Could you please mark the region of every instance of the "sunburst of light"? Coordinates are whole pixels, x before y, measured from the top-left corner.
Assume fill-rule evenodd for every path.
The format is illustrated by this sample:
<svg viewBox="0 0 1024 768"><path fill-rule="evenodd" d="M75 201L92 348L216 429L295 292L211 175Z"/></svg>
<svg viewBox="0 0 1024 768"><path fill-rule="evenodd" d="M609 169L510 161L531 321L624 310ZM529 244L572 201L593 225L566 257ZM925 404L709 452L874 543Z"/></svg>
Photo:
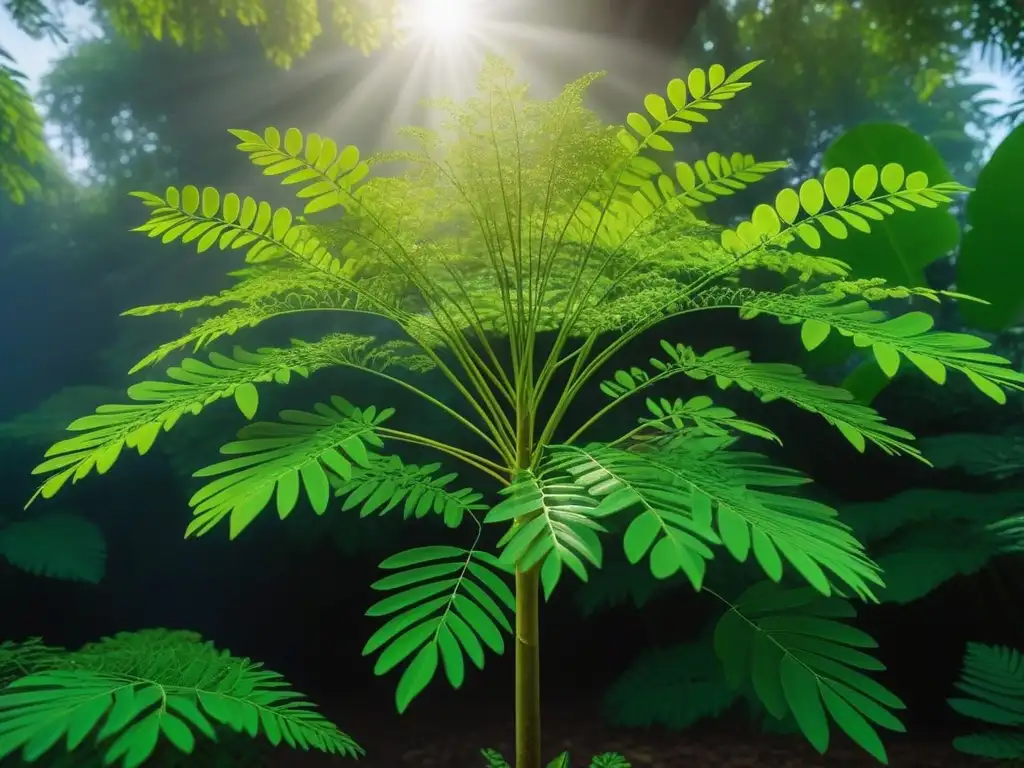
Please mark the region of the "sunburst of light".
<svg viewBox="0 0 1024 768"><path fill-rule="evenodd" d="M666 82L674 66L662 53L619 37L583 31L592 25L560 6L561 0L400 0L399 45L387 44L368 58L345 47L318 51L299 61L289 73L260 79L249 88L220 91L216 114L230 115L231 127L257 127L268 105L288 103L288 124L319 133L344 143L355 143L366 153L396 145L395 130L411 124L438 129L439 112L424 108L423 102L439 98L463 99L474 94L484 57L492 53L512 63L519 79L530 84L533 96L548 99L570 80L595 69L609 72L591 104L608 119L623 119L622 104L633 105L636 95Z"/></svg>
<svg viewBox="0 0 1024 768"><path fill-rule="evenodd" d="M476 27L484 18L483 11L485 7L481 0L406 0L401 12L400 25L412 38L425 38L431 43L447 45L462 43L477 31Z"/></svg>

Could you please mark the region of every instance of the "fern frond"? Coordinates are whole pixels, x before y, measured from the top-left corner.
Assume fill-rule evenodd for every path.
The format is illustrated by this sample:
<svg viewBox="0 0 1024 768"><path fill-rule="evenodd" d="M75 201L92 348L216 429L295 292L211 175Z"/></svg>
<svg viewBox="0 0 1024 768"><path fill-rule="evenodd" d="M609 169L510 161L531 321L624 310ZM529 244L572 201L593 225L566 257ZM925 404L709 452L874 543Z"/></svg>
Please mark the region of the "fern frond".
<svg viewBox="0 0 1024 768"><path fill-rule="evenodd" d="M955 577L974 575L1002 552L997 535L981 524L931 523L923 526L907 529L871 552L884 575L885 587L878 591L879 602L904 604L920 599Z"/></svg>
<svg viewBox="0 0 1024 768"><path fill-rule="evenodd" d="M30 195L39 192L43 187L33 173L33 166L38 167L46 157L48 150L42 118L33 101L32 95L26 84L26 76L8 63L14 64L14 58L4 49L0 47L0 122L4 127L0 135L4 143L0 155L0 193L16 204L23 204Z"/></svg>
<svg viewBox="0 0 1024 768"><path fill-rule="evenodd" d="M856 346L870 349L883 372L891 378L898 372L901 360L905 358L936 384L945 384L948 369L960 372L982 393L1001 404L1006 402L1005 390L1024 391L1024 373L1012 369L1007 358L985 351L991 347L991 342L970 334L934 331L934 317L924 312L914 311L893 317L874 309L864 300L848 301L849 292L863 290L862 286L840 283L822 285L819 293L800 295L782 294L762 295L740 306L742 317L753 318L760 314L773 315L788 323L801 324L801 337L805 347L811 351L825 341L832 330L851 339Z"/></svg>
<svg viewBox="0 0 1024 768"><path fill-rule="evenodd" d="M749 588L717 623L713 642L730 684L737 688L749 679L757 696L769 713L779 720L791 713L803 734L817 751L824 754L829 742L829 717L855 742L883 764L888 761L875 727L903 733L904 727L891 711L905 708L901 700L864 673L884 670L885 666L862 650L878 647L872 638L859 630L836 620L855 616L855 611L847 601L836 598L824 599L812 589L784 589L766 581Z"/></svg>
<svg viewBox="0 0 1024 768"><path fill-rule="evenodd" d="M522 472L500 492L505 498L490 510L484 519L485 523L515 522L497 544L502 548L500 562L524 571L538 565L545 597L549 599L561 577L563 565L567 567L583 581L589 578L583 558L599 569L602 563L602 548L597 533L607 530L595 520L600 516L598 500L563 472Z"/></svg>
<svg viewBox="0 0 1024 768"><path fill-rule="evenodd" d="M677 77L669 82L666 93L667 99L659 94L648 94L643 103L649 117L637 112L629 112L625 126L617 134L620 143L634 155L647 148L667 152L674 151L673 143L666 138L666 134L680 134L692 132L693 124L706 123L708 119L704 112L721 110L723 102L733 98L752 84L742 79L763 62L755 61L744 65L729 73L720 65L713 65L706 71L697 67L689 71L686 80ZM635 170L631 163L629 170Z"/></svg>
<svg viewBox="0 0 1024 768"><path fill-rule="evenodd" d="M396 691L396 705L401 714L434 677L440 662L451 685L458 689L464 681L466 657L481 670L485 664L484 645L499 655L505 651L502 631L513 633L505 610L515 614L515 597L499 573L508 572L497 559L485 552L448 546L428 546L406 550L383 561L378 567L396 572L372 584L373 589L393 592L366 611L368 616L393 616L369 638L362 651L364 656L381 649L374 671L378 675L384 675L415 653L399 680Z"/></svg>
<svg viewBox="0 0 1024 768"><path fill-rule="evenodd" d="M601 500L602 514L609 514L639 505L640 512L629 525L623 540L626 555L632 565L640 562L650 549L650 570L656 578L665 579L682 570L696 590L701 588L706 570L706 562L714 556L707 543L719 544L720 540L713 530L709 507L707 516L703 514L698 497L696 505L690 493L673 491L670 481L647 465L644 457L606 446L593 445L582 448L571 446L551 446L552 466L567 473L592 496Z"/></svg>
<svg viewBox="0 0 1024 768"><path fill-rule="evenodd" d="M132 192L150 211L150 219L132 230L145 233L151 238L159 237L164 244L179 240L184 243L196 242L196 252L203 253L216 245L222 249L239 249L249 246L245 256L246 262L255 263L271 261L291 251L296 245L304 255L307 242L310 247L310 262L322 258L327 269L336 273L341 271L341 263L327 253L317 253L320 243L309 238L302 225L295 225L291 212L286 208L275 209L268 203L230 193L221 198L221 193L215 188L188 185L182 188L168 187L163 197L145 192Z"/></svg>
<svg viewBox="0 0 1024 768"><path fill-rule="evenodd" d="M255 327L266 320L282 314L269 308L236 307L206 319L194 326L185 334L177 338L159 345L139 360L129 369L128 374L133 375L164 360L169 356L188 346L192 347L191 354L196 354L202 349L218 339Z"/></svg>
<svg viewBox="0 0 1024 768"><path fill-rule="evenodd" d="M302 265L271 263L253 265L228 273L230 277L236 278L236 283L216 293L186 300L139 306L123 311L122 316L141 317L164 313L182 313L196 309L215 308L230 304L254 304L282 295L303 294L315 288L322 288L319 274L314 270L307 269Z"/></svg>
<svg viewBox="0 0 1024 768"><path fill-rule="evenodd" d="M663 172L659 164L643 154L647 149L670 152L674 146L667 135L690 132L693 124L708 122L704 112L722 109L722 103L751 85L741 79L759 65L759 61L742 66L729 75L721 65L714 65L707 71L697 68L689 73L686 81L677 78L668 83L667 98L658 94L648 94L643 102L649 117L636 111L630 113L616 137L626 155L618 156L601 175L605 183L590 184L566 223L565 234L591 252L595 243L610 251L593 265L603 274L616 259L621 263L622 249L630 240L641 240L663 228L687 206L693 207L740 189L773 171L785 167L786 163L757 163L752 156L735 153L728 159L715 152L693 166L683 163L677 165L675 179ZM571 274L583 269L578 261L570 267ZM635 262L627 271L637 268Z"/></svg>
<svg viewBox="0 0 1024 768"><path fill-rule="evenodd" d="M281 423L259 422L244 427L238 434L238 440L223 446L220 453L234 457L196 471L194 477L217 477L195 492L190 501L194 517L185 535L203 535L225 518L229 518L230 539L237 537L273 499L282 520L294 510L303 488L316 514L324 514L331 494L328 470L346 480L353 476L353 464L364 468L370 466L367 445L378 448L384 444L374 431L393 414L394 410L359 409L337 396L332 396L330 405L316 403L315 413L287 410L280 413Z"/></svg>
<svg viewBox="0 0 1024 768"><path fill-rule="evenodd" d="M41 638L35 637L18 642L10 641L0 642L0 686L5 687L13 680L49 668L59 663L66 653L65 649L46 645Z"/></svg>
<svg viewBox="0 0 1024 768"><path fill-rule="evenodd" d="M958 468L971 475L1004 480L1024 472L1024 436L1013 434L991 434L953 433L926 438L920 441L921 450L937 469Z"/></svg>
<svg viewBox="0 0 1024 768"><path fill-rule="evenodd" d="M856 538L867 546L884 574L885 586L877 594L881 602L907 603L924 596L955 576L974 574L1002 552L1012 551L1014 542L1020 540L1020 535L1012 536L1005 518L1024 509L1024 492L969 493L935 489L912 489L880 501L843 506L840 510L840 519L849 525Z"/></svg>
<svg viewBox="0 0 1024 768"><path fill-rule="evenodd" d="M837 519L836 511L815 501L763 489L800 485L809 482L797 473L765 464L758 455L727 451L694 451L683 445L669 444L654 452L636 453L608 446L551 446L556 463L602 501L599 513L606 514L637 508L641 510L627 528L623 541L627 557L634 565L648 554L652 574L664 579L682 569L696 589L701 589L707 563L714 556L707 544L723 544L735 559L745 563L751 552L767 576L777 582L783 575L783 557L819 592L827 596L833 592L826 569L861 597L872 597L873 585L882 586L877 567L865 554L862 546Z"/></svg>
<svg viewBox="0 0 1024 768"><path fill-rule="evenodd" d="M305 224L297 224L288 208L273 209L268 203L230 193L221 198L219 191L209 186L200 191L192 185L181 188L168 187L163 198L147 192L133 192L150 210L150 219L135 229L167 243L177 240L187 243L195 241L198 252L204 252L216 244L221 250L247 248L245 258L248 263L272 263L284 258L317 271L321 276L388 317L393 317L389 304L363 289L353 272L356 266L351 258L338 258Z"/></svg>
<svg viewBox="0 0 1024 768"><path fill-rule="evenodd" d="M0 694L0 758L20 751L23 761L34 762L66 737L68 751L78 749L91 734L104 746L104 763L134 768L149 759L161 737L183 753L191 753L196 743L196 732L215 740L215 727L223 726L255 737L262 731L269 742L356 758L363 750L287 686L281 676L245 659L235 658L195 639L190 633L168 633L164 639L164 653L148 642L138 643L151 640L154 633L126 633L66 655L53 668L19 678Z"/></svg>
<svg viewBox="0 0 1024 768"><path fill-rule="evenodd" d="M0 529L0 555L14 566L29 573L52 578L97 583L102 580L106 567L106 544L103 534L95 524L81 516L63 513L49 513L28 519L10 523Z"/></svg>
<svg viewBox="0 0 1024 768"><path fill-rule="evenodd" d="M469 488L454 490L447 487L458 477L457 473L435 475L442 465L435 463L421 466L403 463L398 456L373 457L367 467L361 467L350 479L337 484L336 495L344 498L342 512L360 506L360 518L375 514L383 515L402 505L403 517L420 519L432 513L440 515L448 527L457 528L467 513L484 511L488 506L479 503L483 496Z"/></svg>
<svg viewBox="0 0 1024 768"><path fill-rule="evenodd" d="M248 130L230 129L230 133L241 141L236 148L245 153L253 164L262 167L264 175L273 176L288 174L282 181L283 185L305 184L297 193L298 198L311 199L304 207L304 214L308 215L344 205L354 193L354 188L370 171L369 163L361 161L359 149L351 144L341 148L332 140L313 133L305 135L294 127L286 130L283 137L278 129L269 126L262 135Z"/></svg>
<svg viewBox="0 0 1024 768"><path fill-rule="evenodd" d="M300 263L279 264L275 265L259 265L231 273L240 279L236 284L218 293L192 300L136 307L121 314L132 316L143 316L171 312L180 313L199 308L215 308L221 312L199 322L184 335L161 345L137 363L129 372L134 373L163 359L174 352L191 344L193 353L218 339L258 325L272 318L303 312L318 311L354 311L368 313L363 300L342 286L324 281L321 273ZM394 289L378 278L360 280L361 289L383 304L393 303ZM346 263L346 277L356 277L357 268Z"/></svg>
<svg viewBox="0 0 1024 768"><path fill-rule="evenodd" d="M757 247L771 244L786 245L794 235L808 248L816 250L822 246L822 233L837 239L847 239L851 229L865 233L871 232L871 221L880 221L900 210L912 211L920 207L934 208L941 204L952 202L951 194L970 191L967 187L954 182L943 182L929 186L928 174L918 171L908 174L900 164L889 163L880 170L874 165L863 165L852 175L844 168L832 168L820 179L808 179L796 190L787 187L778 193L773 205L761 204L756 207L751 218L742 222L734 229L725 229L721 234L721 246L741 257Z"/></svg>
<svg viewBox="0 0 1024 768"><path fill-rule="evenodd" d="M303 376L333 363L338 355L362 338L340 334L313 344L295 342L292 347L283 349L265 348L250 353L236 346L231 357L216 353L210 353L208 363L190 357L166 371L170 381L143 381L130 386L126 391L133 404L100 405L94 414L77 419L68 426L69 431L82 433L55 443L45 452L46 460L33 469L33 474L50 474L28 503L38 497L51 498L69 481L77 482L94 471L102 475L111 468L126 447L145 455L162 431L170 431L185 414L197 415L212 402L232 397L247 419L255 415L259 400L256 384L267 382L288 383L292 372Z"/></svg>
<svg viewBox="0 0 1024 768"><path fill-rule="evenodd" d="M878 501L844 505L840 510L841 516L859 540L870 547L881 546L891 537L925 527L930 523L941 525L962 523L987 524L1003 519L1016 512L1024 511L1024 491L1011 491L988 493L965 492L941 489L915 488Z"/></svg>
<svg viewBox="0 0 1024 768"><path fill-rule="evenodd" d="M639 417L639 426L620 439L616 443L628 438L638 441L662 441L676 435L692 433L712 437L720 437L741 433L773 441L781 445L781 439L770 430L756 423L741 419L730 409L715 405L710 396L698 395L684 401L678 398L673 401L661 397L658 401L649 398L645 398L645 404L653 418ZM627 376L643 378L643 369L633 368ZM616 396L615 391L602 384L602 391L612 397ZM625 384L627 378L616 375L615 382Z"/></svg>
<svg viewBox="0 0 1024 768"><path fill-rule="evenodd" d="M604 710L610 723L622 727L637 727L648 728L657 725L676 731L684 730L705 719L719 716L737 701L740 694L729 686L718 662L709 635L691 643L647 650L634 659L605 695Z"/></svg>
<svg viewBox="0 0 1024 768"><path fill-rule="evenodd" d="M889 425L874 409L856 402L847 390L816 383L808 379L800 368L789 364L751 362L749 353L722 346L700 355L684 344L673 345L663 340L661 346L669 361L652 358L649 363L659 372L652 376L639 367L616 372L614 379L601 382L601 390L618 401L654 384L681 373L699 382L712 378L721 390L734 384L756 395L764 402L782 399L820 416L837 428L857 450L863 452L868 441L890 454L905 454L920 458L920 452L905 441L914 439L908 431Z"/></svg>
<svg viewBox="0 0 1024 768"><path fill-rule="evenodd" d="M1019 651L1005 647L968 643L961 676L954 686L968 697L952 697L947 702L957 713L989 725L1000 726L1015 730L989 731L954 738L953 744L957 750L977 757L1000 759L1024 759L1024 666L1024 656Z"/></svg>
<svg viewBox="0 0 1024 768"><path fill-rule="evenodd" d="M623 174L622 185L638 187L630 197L630 204L635 213L634 226L660 209L677 212L681 206L695 207L714 202L721 197L729 196L762 179L769 174L790 167L786 161L756 161L752 155L737 152L728 157L717 152L710 152L704 160L698 160L693 165L683 162L675 162L675 178L661 172L660 166L650 161L650 165L633 161L630 174ZM639 173L647 171L643 177Z"/></svg>

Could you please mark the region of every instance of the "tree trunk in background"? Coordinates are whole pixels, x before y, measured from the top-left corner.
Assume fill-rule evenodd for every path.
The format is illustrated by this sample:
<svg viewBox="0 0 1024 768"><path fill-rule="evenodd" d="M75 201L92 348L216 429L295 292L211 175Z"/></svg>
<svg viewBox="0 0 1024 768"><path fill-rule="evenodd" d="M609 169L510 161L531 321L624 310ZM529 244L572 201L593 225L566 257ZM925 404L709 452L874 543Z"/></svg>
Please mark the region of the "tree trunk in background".
<svg viewBox="0 0 1024 768"><path fill-rule="evenodd" d="M684 44L691 35L701 15L715 0L561 0L557 3L535 0L538 4L535 18L547 25L558 27L572 37L560 50L543 52L548 56L558 57L558 69L571 71L571 77L597 70L606 70L609 74L606 81L595 86L596 107L604 118L621 121L628 111L635 110L645 94L651 91L662 91L670 78L680 75L685 68L680 62Z"/></svg>

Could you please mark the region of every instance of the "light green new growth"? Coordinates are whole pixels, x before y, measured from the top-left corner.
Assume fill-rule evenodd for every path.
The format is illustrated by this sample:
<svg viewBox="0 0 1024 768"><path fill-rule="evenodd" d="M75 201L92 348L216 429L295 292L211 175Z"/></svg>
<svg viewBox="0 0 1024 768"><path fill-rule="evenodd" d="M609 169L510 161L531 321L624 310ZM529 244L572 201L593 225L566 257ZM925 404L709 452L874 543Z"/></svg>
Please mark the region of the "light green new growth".
<svg viewBox="0 0 1024 768"><path fill-rule="evenodd" d="M42 119L36 111L30 91L25 82L26 76L14 67L14 59L4 48L0 47L0 195L18 204L24 203L28 195L39 191L42 187L31 171L31 166L40 164L46 157L48 152Z"/></svg>
<svg viewBox="0 0 1024 768"><path fill-rule="evenodd" d="M52 446L35 472L46 477L37 494L49 498L68 483L109 470L126 447L145 454L162 432L219 399L232 398L248 420L257 414L261 387L336 366L403 387L487 447L483 454L397 427L392 409L353 405L341 398L245 427L223 450L225 460L196 474L210 480L194 495L191 534L202 535L224 520L234 538L269 506L286 518L304 496L321 515L336 494L366 514L402 508L407 516L441 515L451 528L470 525L468 547L429 547L400 553L381 564L392 573L373 586L388 593L369 613L389 618L367 644L381 674L404 664L395 700L402 711L442 669L455 687L465 678L465 659L482 668L486 647L499 654L511 634L517 659L517 768L541 768L537 620L540 586L549 597L566 568L582 579L602 563L603 518L628 515L622 547L633 564L644 560L658 579L682 572L700 590L708 562L722 549L741 562L753 557L770 581L780 581L788 567L822 595L872 596L883 583L880 570L832 509L788 492L807 479L733 447L734 437L779 438L703 396L686 402L658 399L653 387L680 376L747 391L764 401L784 400L824 418L854 446L921 458L910 436L840 389L811 382L793 365L751 361L747 352L665 340L647 368L607 369L617 352L670 317L728 310L796 325L808 350L834 332L871 351L890 377L905 360L941 385L953 370L998 402L1024 382L981 338L935 331L926 312L890 317L872 303L915 295L939 301L942 293L847 279L846 265L826 256L828 241L870 231L873 222L947 204L966 188L892 165L829 172L783 192L733 228L715 228L693 212L786 166L740 154L713 153L693 164L670 163L675 143L747 88L757 61L729 73L717 65L670 82L665 95L649 94L624 126L608 127L581 105L595 74L572 83L552 102L533 102L505 65L492 59L482 73L478 96L461 104L439 102L447 121L442 131L406 130L416 149L363 158L357 148L296 130L232 131L250 161L297 190L303 215L209 187L137 193L151 215L138 229L154 239L242 253L248 265L231 289L193 301L134 309L136 315L204 307L216 314L142 360L138 371L189 345L197 353L215 341L278 317L305 312L357 313L388 321L405 335L400 343L341 333L281 348L186 359L168 371L169 381L145 381L129 389L130 404L105 406L69 426L77 434ZM900 703L856 669L878 669L846 646L866 647L862 636L831 621L837 604L803 599L776 620L770 591L748 596L726 616L736 627L720 651L728 666L768 649L754 686L769 711L790 711L816 748L827 744L828 718L880 760L885 756L873 726L900 727L889 711ZM477 492L446 488L452 480L383 452L394 442L430 447L489 475L502 485L503 500L483 515ZM583 441L589 426L643 392L649 413L635 428L608 444ZM566 425L567 409L586 388L598 383L609 401L582 424ZM408 374L430 369L446 378L463 402L457 409L416 385ZM744 274L767 269L789 279L781 293L743 287ZM497 557L477 549L484 522L507 527ZM827 666L798 650L829 649ZM772 621L797 638L776 644ZM318 225L307 217L330 212L334 220ZM392 175L378 172L390 161L403 164ZM515 573L515 591L502 580L507 570Z"/></svg>

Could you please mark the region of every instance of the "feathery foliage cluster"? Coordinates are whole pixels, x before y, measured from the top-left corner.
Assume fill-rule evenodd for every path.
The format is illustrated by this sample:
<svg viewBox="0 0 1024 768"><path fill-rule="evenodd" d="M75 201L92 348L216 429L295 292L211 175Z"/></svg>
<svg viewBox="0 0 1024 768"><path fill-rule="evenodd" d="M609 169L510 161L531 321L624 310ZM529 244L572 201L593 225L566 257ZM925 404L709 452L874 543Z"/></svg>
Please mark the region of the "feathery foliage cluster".
<svg viewBox="0 0 1024 768"><path fill-rule="evenodd" d="M60 579L97 583L103 578L106 568L106 544L103 534L94 523L78 515L59 512L52 512L14 521L0 519L0 555L15 567L32 574Z"/></svg>
<svg viewBox="0 0 1024 768"><path fill-rule="evenodd" d="M13 67L14 60L6 50L0 47L0 194L19 204L24 202L28 193L38 191L41 187L29 168L41 162L48 152L43 133L43 122L36 110L29 92L24 83L24 75Z"/></svg>
<svg viewBox="0 0 1024 768"><path fill-rule="evenodd" d="M948 703L959 714L998 729L956 737L953 744L959 751L982 758L1016 760L1024 759L1024 669L1024 655L1011 648L970 643L966 650L961 677L955 686L964 696L949 699Z"/></svg>
<svg viewBox="0 0 1024 768"><path fill-rule="evenodd" d="M255 737L261 734L271 743L353 757L363 753L360 747L315 710L278 675L245 658L231 656L191 632L156 629L114 635L73 651L47 647L38 640L0 644L0 680L9 684L0 694L0 752L6 755L20 750L23 761L33 762L64 741L69 752L93 744L107 766L118 762L125 768L143 765L163 739L182 753L192 754L199 734L216 741L218 732L232 731Z"/></svg>
<svg viewBox="0 0 1024 768"><path fill-rule="evenodd" d="M1024 435L1008 433L1004 434L986 434L960 433L924 438L920 443L925 455L934 466L939 469L958 468L970 475L998 480L1011 479L1024 471Z"/></svg>
<svg viewBox="0 0 1024 768"><path fill-rule="evenodd" d="M267 58L279 67L288 67L309 52L315 40L325 32L325 25L346 45L367 55L383 46L388 37L396 37L399 0L290 0L284 3L261 0L193 0L187 3L170 0L96 0L98 17L133 45L147 40L168 41L197 49L224 43L233 25L253 29ZM41 190L37 170L49 153L43 134L43 122L12 56L0 46L0 194L16 203L24 203L27 194ZM58 4L39 0L9 0L3 6L20 30L36 40L46 36L66 42L66 27Z"/></svg>
<svg viewBox="0 0 1024 768"><path fill-rule="evenodd" d="M978 493L919 488L907 491L881 501L842 506L839 515L882 567L886 584L875 593L880 603L905 604L922 598L956 577L975 575L999 556L1021 551L1024 528L1020 514L1024 507L1024 493L1012 490ZM695 641L641 652L610 687L605 698L605 714L616 725L649 727L655 723L681 731L704 719L714 718L743 699L764 729L786 727L793 718L778 718L764 708L751 686L731 686L722 668L714 664L715 654L713 627L709 625ZM593 580L581 591L583 608L624 602L630 595L641 602L667 584L645 572L618 569L614 584L602 579ZM725 573L719 570L713 588L729 596L753 580L748 572ZM965 452L983 436L968 435L962 450L954 447L957 436L951 435L944 442L948 456L963 455L969 468L977 465ZM951 460L946 466L961 466Z"/></svg>
<svg viewBox="0 0 1024 768"><path fill-rule="evenodd" d="M393 29L398 7L397 0L307 0L278 3L255 0L196 2L187 4L138 0L99 0L99 5L117 32L135 43L149 37L156 40L168 39L179 45L201 46L222 42L226 33L225 20L232 20L242 26L254 29L268 58L277 65L286 67L309 51L315 39L322 34L325 20L347 45L367 53L380 47L384 39Z"/></svg>
<svg viewBox="0 0 1024 768"><path fill-rule="evenodd" d="M442 669L453 687L512 635L517 657L517 768L540 768L537 612L540 590L549 598L567 569L582 581L602 565L608 523L622 521L625 557L661 580L680 574L697 590L704 588L708 563L722 550L736 561L754 563L770 581L741 596L720 621L715 645L731 681L751 679L757 696L772 715L791 714L815 748L826 749L830 720L881 761L886 757L874 727L898 730L900 701L866 675L882 667L862 650L871 640L838 620L852 615L847 598L877 600L882 572L834 509L793 493L809 479L736 446L738 438L780 439L703 395L689 400L656 399L655 390L680 377L741 389L764 401L785 401L825 419L854 446L923 459L911 436L841 389L812 382L794 365L755 361L732 346L705 350L667 339L648 366L606 371L617 352L673 316L730 311L796 326L808 350L834 334L870 351L887 376L912 365L940 385L954 372L999 403L1024 380L974 335L938 332L923 311L891 316L872 305L913 295L939 300L951 294L850 277L844 263L827 256L827 243L869 232L881 220L945 206L965 187L892 164L832 170L778 195L733 228L715 228L694 210L751 185L786 165L718 151L693 164L669 163L675 145L749 87L756 61L730 72L717 65L671 81L664 94L648 94L622 126L607 126L582 105L593 74L571 84L550 102L533 101L505 64L493 59L484 67L478 95L463 103L439 102L447 120L442 130L407 129L414 148L363 158L357 148L296 130L232 131L250 161L297 190L302 214L208 187L136 193L151 214L138 230L160 241L241 253L247 264L232 287L213 296L132 310L137 315L204 308L213 315L140 361L137 371L190 346L195 353L243 329L300 312L348 313L388 321L403 334L399 341L341 332L283 347L186 357L159 379L132 385L128 403L102 406L69 426L74 435L53 445L34 473L46 476L36 496L50 498L68 484L110 470L127 448L144 454L185 416L199 414L214 401L232 399L246 419L256 418L263 388L334 367L404 388L451 419L484 447L480 452L400 427L403 415L375 405L358 406L341 397L245 426L222 450L223 460L195 474L207 481L191 499L194 516L187 535L203 535L223 522L235 538L269 507L284 519L304 502L323 515L338 495L365 514L402 510L405 517L439 516L451 530L468 526L467 545L421 547L386 558L376 589L389 593L369 610L388 619L367 643L380 675L402 666L395 703L403 711ZM407 465L387 448L396 441L433 449L490 476L501 485L501 501L490 507L438 468ZM595 422L640 395L649 414L616 440L596 444L582 439ZM565 423L570 403L596 382L607 403L579 425ZM464 407L451 406L414 383L415 374L429 370L447 379ZM755 270L775 272L789 285L783 292L746 287L744 277ZM484 552L482 532L489 523L504 529L497 553ZM787 574L811 585L795 591L777 585ZM390 162L402 163L391 176L376 171Z"/></svg>

